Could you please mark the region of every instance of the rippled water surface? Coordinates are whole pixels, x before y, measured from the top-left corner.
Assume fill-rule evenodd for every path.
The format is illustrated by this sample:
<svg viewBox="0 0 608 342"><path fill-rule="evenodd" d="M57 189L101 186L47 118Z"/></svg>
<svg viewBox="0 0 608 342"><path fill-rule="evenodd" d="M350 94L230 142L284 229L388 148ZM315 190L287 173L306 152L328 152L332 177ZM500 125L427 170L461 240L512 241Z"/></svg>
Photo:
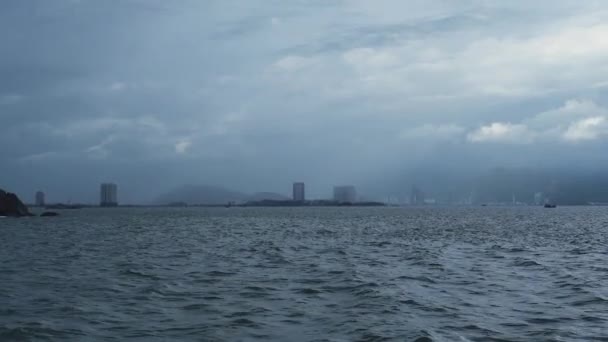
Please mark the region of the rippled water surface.
<svg viewBox="0 0 608 342"><path fill-rule="evenodd" d="M0 219L0 341L70 340L215 341L494 341L608 341L608 208L479 208L408 208L150 209L80 210L63 212L59 218Z"/></svg>

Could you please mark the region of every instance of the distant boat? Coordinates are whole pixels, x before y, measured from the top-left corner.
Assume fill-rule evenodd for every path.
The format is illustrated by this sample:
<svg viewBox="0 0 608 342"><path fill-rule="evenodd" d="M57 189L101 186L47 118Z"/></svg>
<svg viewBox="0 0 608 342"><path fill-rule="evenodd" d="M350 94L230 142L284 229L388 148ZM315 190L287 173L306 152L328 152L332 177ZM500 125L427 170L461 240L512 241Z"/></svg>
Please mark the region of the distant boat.
<svg viewBox="0 0 608 342"><path fill-rule="evenodd" d="M557 206L556 204L546 203L544 206L544 208L556 208Z"/></svg>

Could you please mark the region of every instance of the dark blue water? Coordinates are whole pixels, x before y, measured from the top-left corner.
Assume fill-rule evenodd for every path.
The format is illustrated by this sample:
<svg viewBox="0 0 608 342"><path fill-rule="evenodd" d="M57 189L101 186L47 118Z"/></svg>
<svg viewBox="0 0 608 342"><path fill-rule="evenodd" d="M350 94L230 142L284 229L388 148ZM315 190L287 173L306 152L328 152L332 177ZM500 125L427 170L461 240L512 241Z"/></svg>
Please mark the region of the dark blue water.
<svg viewBox="0 0 608 342"><path fill-rule="evenodd" d="M96 340L191 341L608 341L608 208L403 208L175 209L94 209L67 211L60 218L0 219L0 341L92 341Z"/></svg>

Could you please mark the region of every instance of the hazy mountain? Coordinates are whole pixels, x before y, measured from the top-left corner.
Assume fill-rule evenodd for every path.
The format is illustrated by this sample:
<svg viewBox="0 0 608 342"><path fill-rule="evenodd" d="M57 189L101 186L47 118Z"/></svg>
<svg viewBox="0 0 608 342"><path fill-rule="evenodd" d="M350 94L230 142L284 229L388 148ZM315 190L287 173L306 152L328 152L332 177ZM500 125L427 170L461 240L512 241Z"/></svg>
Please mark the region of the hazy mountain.
<svg viewBox="0 0 608 342"><path fill-rule="evenodd" d="M248 199L250 197L246 194L231 190L222 187L202 185L186 185L175 189L158 197L154 202L157 204L166 204L176 202L183 202L191 205L204 204L202 205L217 204L224 204L230 202L240 202Z"/></svg>
<svg viewBox="0 0 608 342"><path fill-rule="evenodd" d="M550 199L560 204L580 205L592 202L608 202L608 173L604 171L566 170L536 170L514 169L496 169L487 173L478 183L478 201L496 201L509 202L513 196L519 201L531 202L535 192L541 192Z"/></svg>
<svg viewBox="0 0 608 342"><path fill-rule="evenodd" d="M244 202L251 201L274 200L280 201L283 200L289 200L289 198L280 194L269 192L260 192L252 195L216 186L198 185L184 185L160 196L153 202L156 204L165 204L182 202L191 205L195 205L200 204L204 205L215 204L224 204L230 202Z"/></svg>
<svg viewBox="0 0 608 342"><path fill-rule="evenodd" d="M254 194L247 199L250 201L258 201L267 200L282 201L288 200L292 199L288 197L280 194L268 192L260 192Z"/></svg>
<svg viewBox="0 0 608 342"><path fill-rule="evenodd" d="M427 198L434 198L443 203L456 203L471 200L475 203L492 203L496 202L509 203L513 201L528 203L533 203L535 194L539 193L561 205L580 205L592 202L608 202L608 170L604 169L592 170L587 170L579 168L565 169L519 168L504 168L495 168L475 174L470 174L439 170L411 177L400 183L391 194L399 195L403 198L411 193L411 187L415 186L423 191Z"/></svg>

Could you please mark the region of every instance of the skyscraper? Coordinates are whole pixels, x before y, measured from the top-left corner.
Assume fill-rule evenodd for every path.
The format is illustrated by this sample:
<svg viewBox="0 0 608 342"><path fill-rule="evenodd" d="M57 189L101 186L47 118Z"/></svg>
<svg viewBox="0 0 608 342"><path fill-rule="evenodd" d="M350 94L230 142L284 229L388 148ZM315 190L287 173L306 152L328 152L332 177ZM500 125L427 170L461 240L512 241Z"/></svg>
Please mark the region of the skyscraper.
<svg viewBox="0 0 608 342"><path fill-rule="evenodd" d="M335 186L334 189L334 201L341 203L355 203L357 199L357 195L356 188L353 186L348 185L350 186Z"/></svg>
<svg viewBox="0 0 608 342"><path fill-rule="evenodd" d="M305 201L305 184L302 182L298 182L293 184L293 200L301 202Z"/></svg>
<svg viewBox="0 0 608 342"><path fill-rule="evenodd" d="M113 183L102 183L100 190L100 206L105 207L114 207L118 206L117 195L117 185Z"/></svg>
<svg viewBox="0 0 608 342"><path fill-rule="evenodd" d="M35 205L39 207L41 207L45 206L45 193L41 191L37 191L35 195Z"/></svg>
<svg viewBox="0 0 608 342"><path fill-rule="evenodd" d="M425 193L416 186L413 186L411 192L410 201L410 205L424 205L425 203Z"/></svg>

